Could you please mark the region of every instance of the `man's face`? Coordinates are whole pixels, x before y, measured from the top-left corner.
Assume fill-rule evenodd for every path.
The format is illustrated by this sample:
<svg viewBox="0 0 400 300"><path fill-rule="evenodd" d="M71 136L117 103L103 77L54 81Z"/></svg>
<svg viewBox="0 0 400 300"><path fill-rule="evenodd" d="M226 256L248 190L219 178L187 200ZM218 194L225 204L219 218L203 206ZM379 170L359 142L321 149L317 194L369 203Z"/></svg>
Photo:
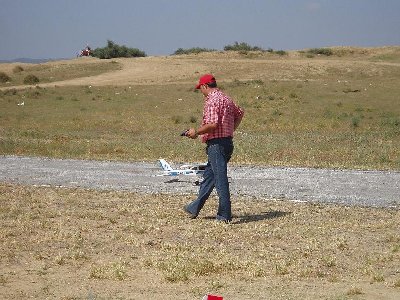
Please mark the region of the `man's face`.
<svg viewBox="0 0 400 300"><path fill-rule="evenodd" d="M208 94L208 86L205 84L200 86L200 90L204 96L207 96Z"/></svg>

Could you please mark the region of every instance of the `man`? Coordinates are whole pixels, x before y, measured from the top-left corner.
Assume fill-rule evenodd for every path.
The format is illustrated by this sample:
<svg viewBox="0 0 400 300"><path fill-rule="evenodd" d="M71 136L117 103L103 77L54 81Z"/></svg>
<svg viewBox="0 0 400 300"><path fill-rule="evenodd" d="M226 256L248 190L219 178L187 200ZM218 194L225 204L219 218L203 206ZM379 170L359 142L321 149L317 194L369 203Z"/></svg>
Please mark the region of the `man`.
<svg viewBox="0 0 400 300"><path fill-rule="evenodd" d="M202 124L198 129L191 128L187 131L186 136L195 140L200 134L202 142L207 143L206 152L208 157L208 161L199 190L198 198L184 207L185 212L189 214L191 218L196 218L215 187L219 198L219 205L216 219L219 221L228 222L232 221L231 204L228 178L227 175L227 165L233 152L233 134L241 122L244 112L241 108L234 103L230 97L218 89L214 75L206 74L200 78L196 88L200 90L204 97L204 104Z"/></svg>

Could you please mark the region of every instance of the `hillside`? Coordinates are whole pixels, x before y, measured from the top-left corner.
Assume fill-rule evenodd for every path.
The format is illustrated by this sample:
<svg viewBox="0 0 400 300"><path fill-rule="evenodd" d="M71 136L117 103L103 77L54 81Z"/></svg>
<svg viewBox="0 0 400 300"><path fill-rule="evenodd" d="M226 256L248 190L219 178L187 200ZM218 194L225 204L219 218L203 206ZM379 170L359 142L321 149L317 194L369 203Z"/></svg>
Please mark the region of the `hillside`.
<svg viewBox="0 0 400 300"><path fill-rule="evenodd" d="M374 75L371 66L385 64L400 65L400 47L364 48L342 47L332 47L334 55L330 56L315 55L311 56L307 54L307 50L295 51L290 51L285 55L263 52L249 52L245 53L231 52L219 52L203 53L194 55L145 57L141 58L122 58L110 60L101 60L94 58L80 58L69 60L55 61L39 64L44 68L53 69L62 66L72 66L98 64L105 65L111 62L121 65L120 70L87 77L80 77L79 73L72 79L39 84L43 87L51 86L82 85L122 85L145 84L166 84L177 83L192 84L196 81L200 74L209 72L213 73L222 81L228 82L236 80L297 80L318 79L322 75L327 74L331 68L340 69L354 69ZM2 63L0 67L0 72L7 72L12 78L12 71L15 66L20 65L26 69L27 74L32 64L10 63ZM6 87L14 87L12 81ZM27 86L18 86L22 88Z"/></svg>
<svg viewBox="0 0 400 300"><path fill-rule="evenodd" d="M400 80L400 47L366 48L335 47L330 50L329 55L318 55L307 50L289 52L284 55L266 52L214 52L191 55L104 60L93 58L80 58L34 65L0 64L0 72L6 72L11 78L10 82L0 83L0 104L4 110L0 112L0 154L10 154L73 158L153 161L161 157L177 161L201 161L205 158L198 150L199 145L178 137L183 129L198 125L201 115L202 103L200 95L194 92L195 84L203 73L214 73L220 88L226 90L247 113L236 135L236 154L232 162L240 164L259 164L281 166L364 169L400 169L400 107L398 103ZM29 74L37 76L40 80L35 89L23 84L23 78ZM19 73L14 71L17 66L21 67Z"/></svg>

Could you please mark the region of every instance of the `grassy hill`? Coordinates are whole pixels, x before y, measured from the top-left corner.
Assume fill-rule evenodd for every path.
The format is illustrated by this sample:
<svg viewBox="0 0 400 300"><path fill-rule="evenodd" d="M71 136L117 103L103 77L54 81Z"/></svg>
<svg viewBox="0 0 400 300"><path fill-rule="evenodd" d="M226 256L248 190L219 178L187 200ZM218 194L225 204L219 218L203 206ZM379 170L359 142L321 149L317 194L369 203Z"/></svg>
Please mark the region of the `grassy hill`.
<svg viewBox="0 0 400 300"><path fill-rule="evenodd" d="M217 52L189 55L108 60L80 59L36 65L24 69L23 73L33 73L44 79L35 87L20 86L21 72L16 74L11 84L3 83L3 89L0 93L0 154L32 155L91 159L146 160L152 161L162 157L177 161L203 161L205 156L198 143L179 137L179 133L186 128L200 125L202 108L202 95L192 90L200 75L207 72L214 73L221 88L233 97L246 111L246 115L236 135L236 151L232 163L245 164L373 169L400 169L400 108L398 95L400 88L400 47L370 48L366 49L341 47L332 49L333 54L328 56L311 53L307 50L289 52L286 56L262 52ZM0 66L0 71L14 68L8 64Z"/></svg>

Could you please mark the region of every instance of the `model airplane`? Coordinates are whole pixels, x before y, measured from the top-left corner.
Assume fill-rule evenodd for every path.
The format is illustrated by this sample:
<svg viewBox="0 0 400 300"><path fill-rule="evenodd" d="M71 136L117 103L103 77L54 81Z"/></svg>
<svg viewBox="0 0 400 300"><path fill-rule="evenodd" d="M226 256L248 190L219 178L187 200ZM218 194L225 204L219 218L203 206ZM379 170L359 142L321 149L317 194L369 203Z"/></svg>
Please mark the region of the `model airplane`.
<svg viewBox="0 0 400 300"><path fill-rule="evenodd" d="M166 160L162 159L158 159L159 165L160 165L164 172L159 176L173 176L186 175L199 176L203 174L205 170L207 164L191 164L183 165L178 169L173 169L169 163Z"/></svg>
<svg viewBox="0 0 400 300"><path fill-rule="evenodd" d="M163 171L164 172L158 176L178 176L182 175L197 176L202 176L206 168L207 164L189 164L183 165L178 169L173 169L169 163L165 160L163 159L159 159L158 162ZM186 136L189 130L189 129L184 130L180 135L182 136ZM174 182L179 180L179 178L172 180L169 182ZM199 180L196 180L194 184L199 185Z"/></svg>
<svg viewBox="0 0 400 300"><path fill-rule="evenodd" d="M173 176L178 178L168 181L169 182L175 182L179 181L179 177L180 175L189 176L197 176L197 178L203 175L204 172L207 165L208 164L190 164L182 165L179 169L175 169L171 167L171 166L168 162L163 159L159 159L158 162L163 171L163 173L157 176ZM199 185L201 181L197 179L194 183L195 185Z"/></svg>

